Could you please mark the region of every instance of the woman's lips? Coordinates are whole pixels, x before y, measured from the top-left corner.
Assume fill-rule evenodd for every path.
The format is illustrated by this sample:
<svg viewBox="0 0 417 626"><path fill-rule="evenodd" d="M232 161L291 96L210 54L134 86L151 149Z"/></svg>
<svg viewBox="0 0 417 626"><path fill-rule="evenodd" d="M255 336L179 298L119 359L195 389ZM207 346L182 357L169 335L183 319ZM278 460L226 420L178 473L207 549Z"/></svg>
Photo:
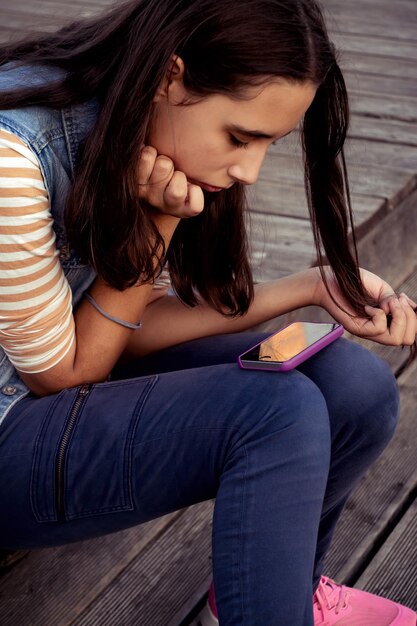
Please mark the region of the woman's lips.
<svg viewBox="0 0 417 626"><path fill-rule="evenodd" d="M219 192L224 190L226 188L222 187L218 187L207 184L199 181L195 181L189 178L189 182L196 185L209 192Z"/></svg>
<svg viewBox="0 0 417 626"><path fill-rule="evenodd" d="M205 190L209 192L219 192L223 190L225 188L211 186L204 183L200 183L200 187Z"/></svg>

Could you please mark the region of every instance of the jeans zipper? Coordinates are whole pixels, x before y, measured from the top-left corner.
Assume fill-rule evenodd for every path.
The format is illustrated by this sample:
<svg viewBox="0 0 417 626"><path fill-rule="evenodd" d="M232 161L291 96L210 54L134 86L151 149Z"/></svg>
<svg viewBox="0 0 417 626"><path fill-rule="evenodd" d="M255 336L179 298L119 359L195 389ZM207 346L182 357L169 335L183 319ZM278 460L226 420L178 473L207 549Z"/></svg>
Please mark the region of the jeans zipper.
<svg viewBox="0 0 417 626"><path fill-rule="evenodd" d="M64 492L64 469L66 457L67 447L72 431L76 423L78 415L92 386L88 384L83 384L80 388L69 417L67 421L63 435L60 443L56 460L56 482L56 508L58 521L65 521Z"/></svg>

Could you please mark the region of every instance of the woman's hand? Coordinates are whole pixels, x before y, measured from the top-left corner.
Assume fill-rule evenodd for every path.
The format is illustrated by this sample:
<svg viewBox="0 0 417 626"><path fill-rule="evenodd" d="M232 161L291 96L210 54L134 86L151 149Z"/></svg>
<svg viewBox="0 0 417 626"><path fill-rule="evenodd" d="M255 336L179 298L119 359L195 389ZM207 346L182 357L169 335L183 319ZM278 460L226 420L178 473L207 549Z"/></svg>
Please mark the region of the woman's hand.
<svg viewBox="0 0 417 626"><path fill-rule="evenodd" d="M140 157L138 177L139 187L139 196L144 199L153 207L166 214L179 218L188 218L198 215L204 209L204 197L202 189L198 186L188 182L184 172L176 171L172 160L166 156L158 155L156 149L151 146L144 146Z"/></svg>
<svg viewBox="0 0 417 626"><path fill-rule="evenodd" d="M334 298L348 313L344 312L333 302L322 281L320 281L317 290L317 303L324 308L351 333L360 337L366 338L385 345L412 345L416 339L417 327L416 303L404 294L397 295L389 284L376 275L366 270L360 269L363 283L366 289L379 306L366 306L365 310L369 318L358 316L347 303L341 293L331 269L328 266L325 270L329 288Z"/></svg>

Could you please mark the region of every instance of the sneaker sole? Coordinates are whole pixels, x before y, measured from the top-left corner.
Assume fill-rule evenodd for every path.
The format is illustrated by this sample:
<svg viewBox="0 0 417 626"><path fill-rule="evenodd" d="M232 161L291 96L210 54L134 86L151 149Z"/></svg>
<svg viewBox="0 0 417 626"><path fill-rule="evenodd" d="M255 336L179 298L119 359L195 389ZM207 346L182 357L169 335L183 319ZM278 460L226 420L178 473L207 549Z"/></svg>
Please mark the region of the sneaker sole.
<svg viewBox="0 0 417 626"><path fill-rule="evenodd" d="M219 626L219 622L215 617L207 604L205 606L195 619L189 626Z"/></svg>

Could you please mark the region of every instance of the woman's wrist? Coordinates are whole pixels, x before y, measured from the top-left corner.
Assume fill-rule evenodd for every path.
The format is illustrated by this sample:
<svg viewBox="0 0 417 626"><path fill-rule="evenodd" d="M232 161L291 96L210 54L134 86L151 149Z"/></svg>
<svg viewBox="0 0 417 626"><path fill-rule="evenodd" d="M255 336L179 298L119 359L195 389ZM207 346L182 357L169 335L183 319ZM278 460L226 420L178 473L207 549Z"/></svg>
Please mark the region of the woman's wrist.
<svg viewBox="0 0 417 626"><path fill-rule="evenodd" d="M310 277L309 277L312 282L312 288L311 305L323 307L324 298L325 286L320 270L321 269L318 266L310 268ZM323 269L326 274L326 266Z"/></svg>
<svg viewBox="0 0 417 626"><path fill-rule="evenodd" d="M157 228L159 232L163 238L167 247L180 221L180 218L163 212L156 209L151 211L150 218Z"/></svg>
<svg viewBox="0 0 417 626"><path fill-rule="evenodd" d="M319 268L316 267L303 270L272 281L257 284L255 287L255 299L249 310L255 318L249 326L261 323L262 322L301 308L313 305L321 305L321 291L322 281Z"/></svg>
<svg viewBox="0 0 417 626"><path fill-rule="evenodd" d="M338 309L343 309L344 304L341 307L336 303L344 301L344 297L340 291L337 280L330 265L323 266L323 272L326 280L322 278L319 267L313 268L312 269L316 270L316 285L314 295L313 297L315 305L320 307L327 311L330 315L334 316Z"/></svg>

